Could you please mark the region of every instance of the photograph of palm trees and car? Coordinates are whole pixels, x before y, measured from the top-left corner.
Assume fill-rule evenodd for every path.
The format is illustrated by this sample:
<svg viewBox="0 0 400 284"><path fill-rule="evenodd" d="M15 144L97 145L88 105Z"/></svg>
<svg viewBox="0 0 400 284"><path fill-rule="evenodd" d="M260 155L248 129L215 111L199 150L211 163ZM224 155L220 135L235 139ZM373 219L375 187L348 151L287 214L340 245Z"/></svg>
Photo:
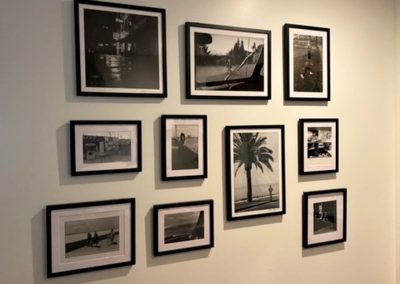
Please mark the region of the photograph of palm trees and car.
<svg viewBox="0 0 400 284"><path fill-rule="evenodd" d="M248 32L241 30L218 29L211 25L202 25L207 27L199 27L193 23L187 23L189 30L189 36L191 41L190 62L191 86L190 95L194 96L198 95L223 96L240 96L249 97L268 98L269 94L268 92L269 54L268 46L269 35L269 31L257 31L248 29Z"/></svg>
<svg viewBox="0 0 400 284"><path fill-rule="evenodd" d="M81 91L95 93L158 94L163 95L163 74L161 12L144 10L140 7L118 4L104 3L95 4L79 3L79 27L80 53Z"/></svg>
<svg viewBox="0 0 400 284"><path fill-rule="evenodd" d="M228 204L228 211L232 219L242 217L261 216L275 214L284 214L285 209L284 190L283 131L283 126L272 128L253 127L255 129L229 129L229 136L230 154L229 161L230 165L228 175L230 179L230 188L228 188L228 196L230 196L230 204Z"/></svg>
<svg viewBox="0 0 400 284"><path fill-rule="evenodd" d="M111 216L113 217L98 218L69 221L65 222L65 257L67 258L80 257L94 254L105 253L119 250L119 216Z"/></svg>

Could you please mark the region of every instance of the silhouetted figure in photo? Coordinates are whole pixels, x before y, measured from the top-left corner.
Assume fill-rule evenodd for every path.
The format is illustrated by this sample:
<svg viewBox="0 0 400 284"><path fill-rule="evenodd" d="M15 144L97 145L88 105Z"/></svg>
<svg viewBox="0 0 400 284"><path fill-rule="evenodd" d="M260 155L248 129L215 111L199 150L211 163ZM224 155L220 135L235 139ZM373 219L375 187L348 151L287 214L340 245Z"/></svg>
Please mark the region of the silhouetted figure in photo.
<svg viewBox="0 0 400 284"><path fill-rule="evenodd" d="M115 236L116 234L112 228L111 230L108 237L109 237L110 245L117 244L115 241Z"/></svg>
<svg viewBox="0 0 400 284"><path fill-rule="evenodd" d="M90 247L92 246L92 236L90 232L88 232L87 235L87 246Z"/></svg>
<svg viewBox="0 0 400 284"><path fill-rule="evenodd" d="M99 247L99 243L98 245L99 241L99 237L96 231L94 234L93 240L93 244L95 247Z"/></svg>

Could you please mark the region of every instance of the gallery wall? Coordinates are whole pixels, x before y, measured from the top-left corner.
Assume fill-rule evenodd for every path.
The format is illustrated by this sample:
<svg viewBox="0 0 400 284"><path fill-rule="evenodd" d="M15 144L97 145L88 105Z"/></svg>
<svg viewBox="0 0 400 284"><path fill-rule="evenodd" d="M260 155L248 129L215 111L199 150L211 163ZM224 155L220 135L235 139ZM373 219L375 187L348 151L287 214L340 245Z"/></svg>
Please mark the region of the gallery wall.
<svg viewBox="0 0 400 284"><path fill-rule="evenodd" d="M38 1L4 0L0 12L1 57L0 88L0 164L0 273L2 283L220 283L301 283L352 283L391 284L396 282L396 250L396 235L400 239L399 224L394 217L399 216L400 198L394 192L400 177L395 170L400 150L396 143L400 106L396 96L400 89L396 81L396 29L399 25L400 13L394 9L400 3L391 0L317 1L205 0L201 1L153 0L123 1L130 4L165 8L167 15L167 59L168 97L164 99L76 97L75 62L72 1ZM206 100L197 101L185 99L184 25L188 21L272 30L272 99L268 102L250 101ZM136 265L51 279L46 279L45 205L53 204L112 199L136 197ZM226 221L225 209L223 128L227 125L284 124L286 133L286 214L282 216L230 222ZM142 120L143 130L143 171L139 173L73 177L69 173L69 121L81 119L105 120L126 119ZM327 103L285 102L283 98L282 27L285 22L327 27L331 28L331 101ZM151 207L155 204L213 198L215 209L215 247L211 249L159 257L152 257ZM160 118L161 114L206 114L208 118L208 178L203 180L172 181L162 182L160 176ZM301 244L301 199L303 191L339 188L348 188L348 237L345 243L304 250ZM340 164L339 173L299 177L297 165L297 122L299 118L318 118L337 117L340 123Z"/></svg>

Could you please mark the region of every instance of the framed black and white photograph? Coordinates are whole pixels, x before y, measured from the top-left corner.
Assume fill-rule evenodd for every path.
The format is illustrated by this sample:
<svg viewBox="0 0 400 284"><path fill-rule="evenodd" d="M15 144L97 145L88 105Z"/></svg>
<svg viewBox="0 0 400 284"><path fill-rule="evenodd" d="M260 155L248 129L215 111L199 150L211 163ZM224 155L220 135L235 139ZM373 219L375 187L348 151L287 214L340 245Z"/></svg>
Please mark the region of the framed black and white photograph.
<svg viewBox="0 0 400 284"><path fill-rule="evenodd" d="M186 25L186 70L187 98L203 98L207 99L211 98L230 99L263 99L267 100L271 98L271 32L267 30L234 27L187 22Z"/></svg>
<svg viewBox="0 0 400 284"><path fill-rule="evenodd" d="M100 121L91 121L78 120L70 122L71 168L71 176L114 173L137 172L142 170L141 135L141 121L130 120Z"/></svg>
<svg viewBox="0 0 400 284"><path fill-rule="evenodd" d="M301 175L327 173L333 173L338 172L339 168L339 123L337 118L327 118L321 119L299 119L299 126L299 173Z"/></svg>
<svg viewBox="0 0 400 284"><path fill-rule="evenodd" d="M77 83L78 96L104 96L127 97L167 97L166 59L165 9L135 6L124 4L85 0L75 0L75 28Z"/></svg>
<svg viewBox="0 0 400 284"><path fill-rule="evenodd" d="M161 151L162 155L161 164L162 180L171 180L186 179L203 178L207 177L207 115L161 115Z"/></svg>
<svg viewBox="0 0 400 284"><path fill-rule="evenodd" d="M213 200L198 201L153 205L153 252L155 256L158 256L209 248L214 247L214 215Z"/></svg>
<svg viewBox="0 0 400 284"><path fill-rule="evenodd" d="M135 198L90 202L52 205L46 206L47 237L47 277L54 277L115 267L127 266L135 264Z"/></svg>
<svg viewBox="0 0 400 284"><path fill-rule="evenodd" d="M346 242L346 234L347 190L344 188L336 189L308 192L304 192L303 197L303 247L307 248L341 242Z"/></svg>
<svg viewBox="0 0 400 284"><path fill-rule="evenodd" d="M234 220L275 215L280 215L285 214L285 168L284 125L252 125L250 126L225 126L226 171L227 215L228 220Z"/></svg>
<svg viewBox="0 0 400 284"><path fill-rule="evenodd" d="M330 29L326 28L291 24L285 24L283 28L284 36L284 57L285 79L285 100L291 100L330 101Z"/></svg>

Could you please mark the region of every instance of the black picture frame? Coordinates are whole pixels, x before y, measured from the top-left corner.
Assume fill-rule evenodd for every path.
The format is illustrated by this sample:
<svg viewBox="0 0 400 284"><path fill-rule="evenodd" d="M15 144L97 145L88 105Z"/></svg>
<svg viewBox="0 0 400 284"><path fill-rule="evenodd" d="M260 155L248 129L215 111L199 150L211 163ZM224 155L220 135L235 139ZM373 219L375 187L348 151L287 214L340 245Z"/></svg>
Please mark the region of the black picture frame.
<svg viewBox="0 0 400 284"><path fill-rule="evenodd" d="M208 173L207 158L207 115L161 115L161 177L163 181L189 179L202 179L207 178Z"/></svg>
<svg viewBox="0 0 400 284"><path fill-rule="evenodd" d="M347 188L339 188L337 189L321 190L303 193L303 248L309 248L337 243L345 242L347 237Z"/></svg>
<svg viewBox="0 0 400 284"><path fill-rule="evenodd" d="M70 122L71 176L120 173L137 172L142 171L142 126L141 121L137 120L72 120Z"/></svg>
<svg viewBox="0 0 400 284"><path fill-rule="evenodd" d="M84 96L136 97L167 97L166 53L166 30L165 9L158 8L137 6L125 4L86 0L74 0L75 26L76 67L77 81L77 96Z"/></svg>
<svg viewBox="0 0 400 284"><path fill-rule="evenodd" d="M186 57L186 97L189 99L222 99L267 100L271 99L271 31L266 30L198 23L190 22L186 22L185 27L186 43L185 47ZM229 51L228 44L232 46ZM201 69L205 71L200 72Z"/></svg>
<svg viewBox="0 0 400 284"><path fill-rule="evenodd" d="M330 84L330 28L292 24L284 24L283 30L284 78L284 91L286 100L301 101L330 101L331 97Z"/></svg>
<svg viewBox="0 0 400 284"><path fill-rule="evenodd" d="M201 200L199 201L193 201L154 205L153 210L153 252L154 256L159 256L178 253L210 248L214 247L214 200Z"/></svg>
<svg viewBox="0 0 400 284"><path fill-rule="evenodd" d="M135 265L135 198L127 198L122 199L50 205L46 206L47 264L47 277L50 278L111 268Z"/></svg>
<svg viewBox="0 0 400 284"><path fill-rule="evenodd" d="M225 148L227 217L228 221L270 216L286 214L285 187L285 150L284 125L244 125L242 126L225 126Z"/></svg>
<svg viewBox="0 0 400 284"><path fill-rule="evenodd" d="M299 119L298 126L298 147L299 175L321 174L328 173L335 173L339 171L339 120L336 118L308 118L306 119Z"/></svg>

